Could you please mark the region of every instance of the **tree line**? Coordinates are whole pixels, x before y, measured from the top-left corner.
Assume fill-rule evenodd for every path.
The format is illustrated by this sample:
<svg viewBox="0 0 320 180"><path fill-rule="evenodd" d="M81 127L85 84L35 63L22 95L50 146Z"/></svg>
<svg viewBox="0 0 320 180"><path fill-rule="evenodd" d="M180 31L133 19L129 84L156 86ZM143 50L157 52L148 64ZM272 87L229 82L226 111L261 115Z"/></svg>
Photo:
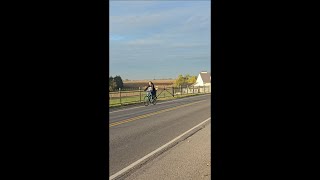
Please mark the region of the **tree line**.
<svg viewBox="0 0 320 180"><path fill-rule="evenodd" d="M119 88L123 88L123 82L121 77L119 76L111 77L113 76L109 77L109 91L115 91L119 89Z"/></svg>
<svg viewBox="0 0 320 180"><path fill-rule="evenodd" d="M178 78L176 78L174 85L177 86L185 86L190 85L195 83L197 79L197 76L192 76L188 74L184 75L186 76L180 75L179 74ZM109 91L116 91L120 88L122 89L124 87L122 78L119 76L111 77L113 76L109 77Z"/></svg>

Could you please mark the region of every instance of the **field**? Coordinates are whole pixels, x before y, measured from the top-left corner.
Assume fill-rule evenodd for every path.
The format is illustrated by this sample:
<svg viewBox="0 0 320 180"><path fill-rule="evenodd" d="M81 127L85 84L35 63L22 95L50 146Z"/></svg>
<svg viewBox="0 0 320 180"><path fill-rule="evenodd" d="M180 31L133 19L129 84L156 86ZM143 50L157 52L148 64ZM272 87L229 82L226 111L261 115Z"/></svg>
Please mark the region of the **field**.
<svg viewBox="0 0 320 180"><path fill-rule="evenodd" d="M150 80L130 80L128 81L123 81L124 85L124 88L137 88L141 87L142 88L147 86L149 81ZM164 87L162 86L168 87L173 85L175 80L151 80L154 84L154 85L160 87Z"/></svg>

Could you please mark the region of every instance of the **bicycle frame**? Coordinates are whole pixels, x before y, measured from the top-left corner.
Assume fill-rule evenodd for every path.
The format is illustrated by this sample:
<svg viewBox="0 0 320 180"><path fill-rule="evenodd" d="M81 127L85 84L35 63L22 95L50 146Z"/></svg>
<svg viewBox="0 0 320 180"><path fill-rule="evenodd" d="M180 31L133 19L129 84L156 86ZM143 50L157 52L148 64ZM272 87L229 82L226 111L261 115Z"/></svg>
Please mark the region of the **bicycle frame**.
<svg viewBox="0 0 320 180"><path fill-rule="evenodd" d="M147 102L148 101L147 105L146 103L145 106L147 106L151 103L155 105L157 100L157 99L156 95L154 98L153 95L151 93L147 93L144 99L148 98Z"/></svg>

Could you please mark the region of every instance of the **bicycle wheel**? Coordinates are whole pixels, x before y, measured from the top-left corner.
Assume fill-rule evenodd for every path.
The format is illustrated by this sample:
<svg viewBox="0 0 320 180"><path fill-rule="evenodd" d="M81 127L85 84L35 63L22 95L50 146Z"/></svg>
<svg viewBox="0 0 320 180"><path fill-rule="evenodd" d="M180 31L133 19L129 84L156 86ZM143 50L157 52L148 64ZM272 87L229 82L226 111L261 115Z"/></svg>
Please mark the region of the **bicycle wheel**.
<svg viewBox="0 0 320 180"><path fill-rule="evenodd" d="M144 98L144 105L147 106L149 105L149 98L150 97L146 96Z"/></svg>
<svg viewBox="0 0 320 180"><path fill-rule="evenodd" d="M157 97L154 97L153 101L152 102L152 103L154 106L157 102Z"/></svg>

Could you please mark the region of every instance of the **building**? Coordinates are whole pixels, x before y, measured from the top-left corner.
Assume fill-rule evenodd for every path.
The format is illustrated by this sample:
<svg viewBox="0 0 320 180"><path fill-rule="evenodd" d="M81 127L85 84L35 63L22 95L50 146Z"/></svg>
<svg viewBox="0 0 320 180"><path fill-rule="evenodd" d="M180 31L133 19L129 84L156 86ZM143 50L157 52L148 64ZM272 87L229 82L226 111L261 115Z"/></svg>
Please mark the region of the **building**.
<svg viewBox="0 0 320 180"><path fill-rule="evenodd" d="M211 73L209 73L206 71L202 71L198 76L196 82L190 87L194 88L191 90L194 91L197 93L202 93L200 92L207 93L211 93Z"/></svg>
<svg viewBox="0 0 320 180"><path fill-rule="evenodd" d="M202 71L198 76L195 84L192 85L194 86L211 86L211 73L209 73L206 71Z"/></svg>

